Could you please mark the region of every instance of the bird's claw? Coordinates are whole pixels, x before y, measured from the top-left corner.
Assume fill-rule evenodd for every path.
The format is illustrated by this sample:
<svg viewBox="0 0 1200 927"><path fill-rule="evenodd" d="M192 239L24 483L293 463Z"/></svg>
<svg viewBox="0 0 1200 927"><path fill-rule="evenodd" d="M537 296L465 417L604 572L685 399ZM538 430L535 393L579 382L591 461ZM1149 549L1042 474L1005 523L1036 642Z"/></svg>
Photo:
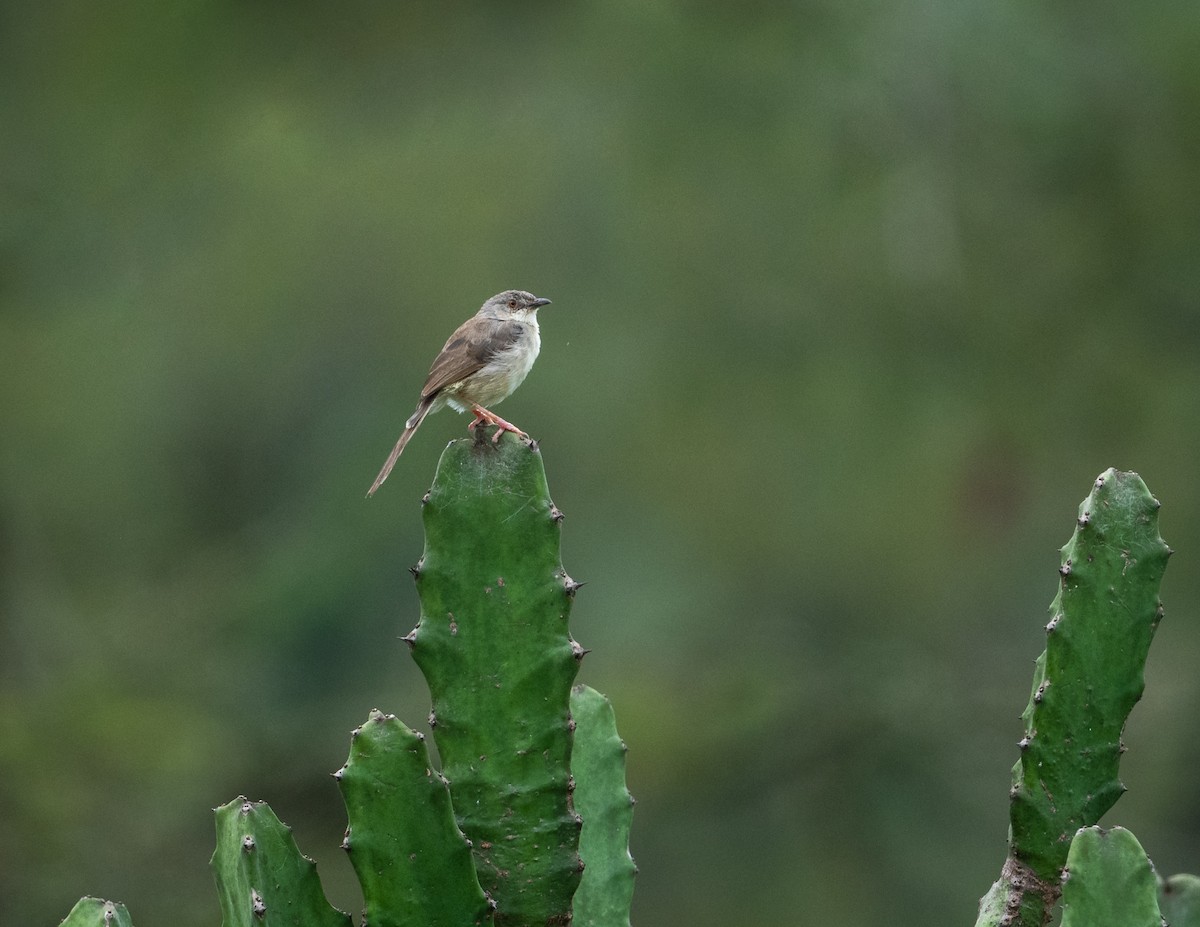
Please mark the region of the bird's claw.
<svg viewBox="0 0 1200 927"><path fill-rule="evenodd" d="M472 410L475 417L468 427L473 433L478 425L483 424L494 426L496 430L492 438L493 444L498 444L501 436L505 431L511 432L527 441L531 440L528 434L481 406L475 406Z"/></svg>

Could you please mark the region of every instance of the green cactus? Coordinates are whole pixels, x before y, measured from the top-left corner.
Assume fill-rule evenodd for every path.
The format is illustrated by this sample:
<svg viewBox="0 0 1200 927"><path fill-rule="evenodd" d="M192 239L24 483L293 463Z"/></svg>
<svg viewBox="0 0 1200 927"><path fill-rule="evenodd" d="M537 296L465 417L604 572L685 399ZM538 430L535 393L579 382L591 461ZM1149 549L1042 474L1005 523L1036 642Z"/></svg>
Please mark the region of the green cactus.
<svg viewBox="0 0 1200 927"><path fill-rule="evenodd" d="M1158 899L1161 912L1170 927L1200 927L1200 876L1180 874L1160 881L1158 888Z"/></svg>
<svg viewBox="0 0 1200 927"><path fill-rule="evenodd" d="M313 862L301 854L289 828L281 823L267 804L240 797L216 809L217 846L211 861L217 884L224 927L353 927L350 916L335 909L326 900Z"/></svg>
<svg viewBox="0 0 1200 927"><path fill-rule="evenodd" d="M584 822L580 840L580 854L586 865L573 903L574 927L629 927L636 866L629 852L629 836L634 803L625 783L625 745L618 735L612 706L608 699L594 689L581 685L572 689L571 712L576 725L571 771L575 780L574 805Z"/></svg>
<svg viewBox="0 0 1200 927"><path fill-rule="evenodd" d="M84 897L79 900L64 920L60 923L60 927L132 927L132 921L124 905L92 897Z"/></svg>
<svg viewBox="0 0 1200 927"><path fill-rule="evenodd" d="M374 927L401 927L418 924L428 927L463 927L493 923L490 904L478 882L469 844L456 824L445 780L433 769L423 737L393 717L374 710L365 725L354 732L349 760L335 775L344 798L349 820L344 846L362 886L365 900L364 922Z"/></svg>
<svg viewBox="0 0 1200 927"><path fill-rule="evenodd" d="M1060 927L1161 927L1162 920L1157 899L1157 885L1153 867L1135 836L1125 828L1115 827L1107 831L1095 826L1080 829L1071 842L1062 883L1063 911Z"/></svg>
<svg viewBox="0 0 1200 927"><path fill-rule="evenodd" d="M591 689L571 690L583 649L569 637L568 619L577 584L562 569L559 551L561 514L551 502L538 448L506 436L495 444L481 430L477 439L452 442L443 455L433 485L425 499L426 548L414 572L422 604L421 620L406 639L431 688L434 728L446 778L433 769L423 738L391 716L375 711L353 735L349 760L336 774L350 820L344 843L365 895L364 927L465 927L498 924L510 927L568 925L581 875L580 820L572 808L572 744L579 737L577 777L580 803L596 821L585 837L590 876L580 894L578 923L587 927L628 927L634 868L627 846L633 804L624 783L624 746L617 735L610 703ZM212 860L225 927L351 927L352 918L328 904L313 865L266 804L239 798L216 810L217 845ZM71 927L118 927L129 923L124 907L84 898L64 923Z"/></svg>
<svg viewBox="0 0 1200 927"><path fill-rule="evenodd" d="M426 549L414 572L422 602L422 619L406 639L431 688L434 728L447 778L432 769L422 736L378 711L354 735L348 763L336 773L350 819L344 844L364 890L365 925L528 926L628 927L635 868L627 847L633 804L624 782L624 752L607 699L587 687L570 688L584 650L569 637L568 616L576 588L559 562L559 513L550 500L538 450L506 436L496 445L482 439L450 443L425 504ZM1062 552L1061 587L1053 604L1046 651L1039 658L1011 795L1009 854L999 879L980 903L979 927L1044 927L1061 896L1064 927L1157 926L1159 907L1174 927L1200 927L1200 878L1180 875L1156 885L1152 868L1132 833L1092 827L1124 790L1117 775L1123 724L1142 692L1144 662L1162 611L1157 596L1169 550L1157 534L1157 503L1135 473L1103 473L1080 509L1076 533ZM217 846L212 859L225 927L351 927L351 919L326 901L312 862L301 855L289 831L264 804L240 798L216 810ZM120 905L85 897L70 912L62 927L130 927L129 913Z"/></svg>
<svg viewBox="0 0 1200 927"><path fill-rule="evenodd" d="M1062 550L1059 591L1052 604L1046 649L1037 662L1030 701L1022 717L1026 727L1010 793L1010 850L1001 877L981 903L979 924L1040 925L1059 894L1059 876L1076 830L1096 823L1125 790L1118 776L1122 726L1144 688L1143 672L1149 646L1162 614L1158 593L1170 550L1157 533L1157 503L1137 474L1109 469L1099 477L1081 506L1073 538Z"/></svg>
<svg viewBox="0 0 1200 927"><path fill-rule="evenodd" d="M497 924L569 924L571 900L580 879L579 820L572 809L569 780L572 741L569 710L570 689L584 651L569 637L568 618L576 585L562 569L559 550L561 515L550 499L539 450L506 434L497 445L486 439L453 441L443 454L424 506L425 551L414 571L422 606L419 624L406 639L432 693L431 723L459 822L472 844L481 884L497 905Z"/></svg>

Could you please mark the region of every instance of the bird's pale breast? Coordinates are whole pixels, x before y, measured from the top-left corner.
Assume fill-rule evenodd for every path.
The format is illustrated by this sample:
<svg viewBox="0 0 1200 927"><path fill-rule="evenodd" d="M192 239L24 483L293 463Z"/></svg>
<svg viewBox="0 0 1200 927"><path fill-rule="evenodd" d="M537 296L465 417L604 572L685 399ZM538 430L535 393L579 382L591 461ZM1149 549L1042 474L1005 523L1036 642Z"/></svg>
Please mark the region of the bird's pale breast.
<svg viewBox="0 0 1200 927"><path fill-rule="evenodd" d="M487 407L505 399L521 384L531 370L540 350L540 334L535 314L531 313L527 319L512 324L521 326L523 331L513 344L498 353L481 369L465 380L446 387L447 403L461 411L466 411L472 403Z"/></svg>

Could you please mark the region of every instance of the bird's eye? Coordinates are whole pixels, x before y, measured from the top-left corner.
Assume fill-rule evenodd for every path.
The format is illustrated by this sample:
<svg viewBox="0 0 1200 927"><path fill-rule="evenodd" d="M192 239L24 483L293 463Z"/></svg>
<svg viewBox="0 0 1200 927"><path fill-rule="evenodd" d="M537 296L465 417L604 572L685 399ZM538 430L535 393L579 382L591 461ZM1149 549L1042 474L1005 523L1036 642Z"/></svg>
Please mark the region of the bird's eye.
<svg viewBox="0 0 1200 927"><path fill-rule="evenodd" d="M517 301L514 299L510 299L507 303L508 309L513 309L517 308Z"/></svg>

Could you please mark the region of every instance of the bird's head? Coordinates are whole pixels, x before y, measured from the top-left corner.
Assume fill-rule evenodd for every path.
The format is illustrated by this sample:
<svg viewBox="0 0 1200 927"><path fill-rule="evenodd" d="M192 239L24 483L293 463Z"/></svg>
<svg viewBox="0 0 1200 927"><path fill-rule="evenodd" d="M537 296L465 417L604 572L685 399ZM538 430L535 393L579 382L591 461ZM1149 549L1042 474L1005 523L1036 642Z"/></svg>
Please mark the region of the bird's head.
<svg viewBox="0 0 1200 927"><path fill-rule="evenodd" d="M549 299L537 297L527 291L513 290L508 290L493 296L484 303L478 314L493 318L527 317L535 313L537 309L551 303Z"/></svg>

